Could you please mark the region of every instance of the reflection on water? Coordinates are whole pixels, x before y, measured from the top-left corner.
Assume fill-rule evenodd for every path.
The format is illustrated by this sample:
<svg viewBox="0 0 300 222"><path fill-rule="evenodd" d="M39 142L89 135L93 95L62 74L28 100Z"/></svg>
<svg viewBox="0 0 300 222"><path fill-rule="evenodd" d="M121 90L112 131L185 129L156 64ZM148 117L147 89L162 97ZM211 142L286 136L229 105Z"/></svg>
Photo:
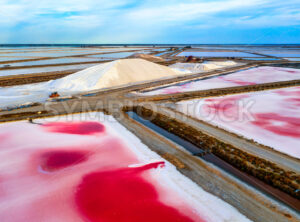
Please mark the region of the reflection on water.
<svg viewBox="0 0 300 222"><path fill-rule="evenodd" d="M93 57L108 58L125 58L132 55L136 53L139 53L137 52L123 52L119 53L110 53L106 54L92 55L88 57Z"/></svg>
<svg viewBox="0 0 300 222"><path fill-rule="evenodd" d="M251 60L259 60L257 61L261 60L270 61L280 60L281 59L273 58L244 58L242 59Z"/></svg>
<svg viewBox="0 0 300 222"><path fill-rule="evenodd" d="M24 66L28 66L45 65L56 64L73 63L88 62L99 61L103 61L108 59L94 58L79 57L75 57L73 58L64 58L54 59L42 60L25 62L11 63L8 65L12 67ZM4 67L8 64L2 64L0 67Z"/></svg>
<svg viewBox="0 0 300 222"><path fill-rule="evenodd" d="M177 55L178 56L187 56L204 57L263 57L259 55L249 54L251 53L237 52L198 52L194 51L188 52L190 51L184 51Z"/></svg>

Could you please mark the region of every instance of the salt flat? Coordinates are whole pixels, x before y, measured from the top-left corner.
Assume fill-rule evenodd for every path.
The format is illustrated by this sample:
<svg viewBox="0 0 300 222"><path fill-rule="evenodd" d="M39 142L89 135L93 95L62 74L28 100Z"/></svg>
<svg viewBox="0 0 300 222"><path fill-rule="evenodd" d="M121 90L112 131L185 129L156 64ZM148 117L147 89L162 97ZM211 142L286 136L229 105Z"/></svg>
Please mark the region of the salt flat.
<svg viewBox="0 0 300 222"><path fill-rule="evenodd" d="M285 88L251 93L246 93L242 94L191 100L179 102L177 108L180 111L224 129L242 136L248 139L252 139L257 142L270 147L278 151L300 159L300 130L299 126L300 120L299 105L300 91L300 87Z"/></svg>
<svg viewBox="0 0 300 222"><path fill-rule="evenodd" d="M46 67L32 68L11 69L9 70L0 70L0 76L7 76L13 75L30 74L47 72L53 72L71 70L84 69L89 67L97 65L97 63L90 63L92 64L87 64L71 65L53 66Z"/></svg>
<svg viewBox="0 0 300 222"><path fill-rule="evenodd" d="M293 80L300 79L300 70L298 69L287 68L277 67L271 67L265 66L263 67L254 68L247 70L241 71L225 75L213 77L209 78L176 85L154 90L147 92L141 94L146 95L151 95L168 94L184 92L195 91L210 89L238 86L252 85L271 82Z"/></svg>
<svg viewBox="0 0 300 222"><path fill-rule="evenodd" d="M33 61L23 62L19 62L2 64L2 66L0 63L0 67L3 67L9 65L10 67L29 66L44 65L55 64L74 63L89 62L104 61L109 59L96 58L78 57L69 57L67 58L50 59Z"/></svg>
<svg viewBox="0 0 300 222"><path fill-rule="evenodd" d="M262 57L264 56L256 55L252 54L243 52L213 52L207 51L209 52L186 51L184 51L177 55L178 56L187 56L204 57Z"/></svg>
<svg viewBox="0 0 300 222"><path fill-rule="evenodd" d="M0 166L1 184L0 216L3 221L9 221L13 217L15 221L21 221L25 218L33 222L46 221L84 221L88 219L92 221L99 220L110 221L125 218L130 218L134 221L177 221L250 221L227 203L207 192L177 171L174 166L152 151L135 136L113 118L102 113L83 113L75 115L63 116L39 120L35 120L36 125L28 122L17 122L0 124L0 156L1 162Z"/></svg>

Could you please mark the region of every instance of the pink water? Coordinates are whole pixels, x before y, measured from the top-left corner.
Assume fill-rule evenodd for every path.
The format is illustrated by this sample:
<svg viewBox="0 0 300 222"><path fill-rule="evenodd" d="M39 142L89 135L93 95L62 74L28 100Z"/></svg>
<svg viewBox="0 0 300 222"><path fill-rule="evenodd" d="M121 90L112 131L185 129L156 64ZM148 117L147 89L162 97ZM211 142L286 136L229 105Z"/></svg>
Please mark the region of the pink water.
<svg viewBox="0 0 300 222"><path fill-rule="evenodd" d="M300 70L296 69L276 67L270 67L266 66L264 67L260 67L238 72L230 74L192 82L180 85L168 87L144 93L144 95L170 94L177 93L193 91L204 90L209 89L230 87L260 84L264 83L280 81L284 81L300 79Z"/></svg>
<svg viewBox="0 0 300 222"><path fill-rule="evenodd" d="M102 221L203 221L191 206L178 196L174 190L162 187L159 182L159 178L153 176L153 172L162 169L165 165L164 160L146 164L140 161L134 152L127 146L125 141L119 138L104 125L98 122L85 122L75 121L73 122L51 122L40 125L23 122L0 124L0 221L29 221L33 222L60 221L89 221L93 222ZM135 167L128 167L133 164L145 164Z"/></svg>
<svg viewBox="0 0 300 222"><path fill-rule="evenodd" d="M178 110L185 112L190 115L250 139L252 139L260 143L271 147L279 151L295 157L300 158L300 87L293 87L289 88L279 89L252 93L248 93L236 95L229 95L227 96L179 102Z"/></svg>

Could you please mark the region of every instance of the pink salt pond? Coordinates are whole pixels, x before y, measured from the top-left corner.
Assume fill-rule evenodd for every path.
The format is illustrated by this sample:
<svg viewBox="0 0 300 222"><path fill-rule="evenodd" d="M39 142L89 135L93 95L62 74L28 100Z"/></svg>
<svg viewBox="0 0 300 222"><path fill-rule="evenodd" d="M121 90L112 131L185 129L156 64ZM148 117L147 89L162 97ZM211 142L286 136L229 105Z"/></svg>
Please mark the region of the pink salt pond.
<svg viewBox="0 0 300 222"><path fill-rule="evenodd" d="M265 66L246 70L233 73L221 76L213 77L208 79L191 82L185 84L177 85L155 90L143 93L143 95L148 95L169 94L185 92L203 90L209 89L230 87L239 86L252 85L265 83L272 82L293 80L300 79L300 70L298 69L287 68L275 67L271 67Z"/></svg>
<svg viewBox="0 0 300 222"><path fill-rule="evenodd" d="M27 122L0 123L0 221L29 221L33 222L62 221L68 222L87 221L214 221L236 220L241 221L247 221L247 219L232 207L219 199L207 193L195 184L175 170L177 169L151 151L134 136L111 117L106 116L101 113L100 117L106 117L105 122L93 121L89 118L85 121L80 121L82 116L76 115L72 116L73 121L67 121L67 117L59 117L58 121L53 119L35 120L40 124L34 124ZM213 213L218 208L218 214Z"/></svg>
<svg viewBox="0 0 300 222"><path fill-rule="evenodd" d="M245 138L252 139L262 144L273 148L276 150L300 159L300 87L293 87L252 93L249 93L204 99L193 100L180 102L177 105L177 109L189 115L208 122L212 124L245 137Z"/></svg>

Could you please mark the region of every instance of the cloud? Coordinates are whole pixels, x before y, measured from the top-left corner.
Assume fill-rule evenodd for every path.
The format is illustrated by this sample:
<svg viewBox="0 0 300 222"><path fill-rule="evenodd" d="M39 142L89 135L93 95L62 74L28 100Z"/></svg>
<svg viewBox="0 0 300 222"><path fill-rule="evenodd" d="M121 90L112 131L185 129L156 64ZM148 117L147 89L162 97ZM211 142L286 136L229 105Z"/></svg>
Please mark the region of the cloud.
<svg viewBox="0 0 300 222"><path fill-rule="evenodd" d="M239 30L243 29L300 26L300 2L295 0L280 1L276 0L253 0L249 1L233 0L212 0L202 1L188 0L184 1L176 0L163 1L137 0L54 0L0 0L0 28L3 34L0 35L0 42L24 42L28 41L43 42L80 42L89 43L96 42L100 43L151 42L162 40L177 41L183 36L197 39L197 35L208 29L222 29L227 28Z"/></svg>
<svg viewBox="0 0 300 222"><path fill-rule="evenodd" d="M256 7L260 5L264 4L268 2L267 0L255 0L249 1L231 0L226 1L216 1L193 3L195 2L189 3L180 3L172 5L167 5L160 7L155 7L143 8L132 11L129 15L132 19L141 20L170 21L172 22L192 20L202 18L208 15L224 12L231 10L242 9L249 9L249 7Z"/></svg>
<svg viewBox="0 0 300 222"><path fill-rule="evenodd" d="M229 24L235 24L241 26L254 27L258 28L265 27L271 27L290 26L295 26L300 24L300 11L299 13L293 14L288 14L270 15L266 15L258 17L250 18L240 18L230 22L227 23Z"/></svg>

